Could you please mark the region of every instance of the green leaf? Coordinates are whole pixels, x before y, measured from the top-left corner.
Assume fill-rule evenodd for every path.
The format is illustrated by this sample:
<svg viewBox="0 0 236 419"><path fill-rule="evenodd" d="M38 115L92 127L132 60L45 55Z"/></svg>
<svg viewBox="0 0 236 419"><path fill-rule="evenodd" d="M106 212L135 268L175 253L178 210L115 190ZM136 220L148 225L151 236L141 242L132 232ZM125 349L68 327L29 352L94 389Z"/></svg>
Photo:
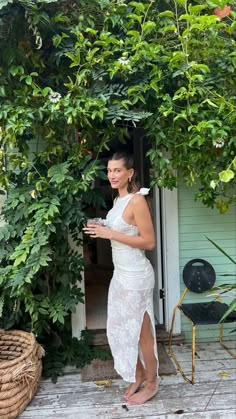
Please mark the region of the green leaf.
<svg viewBox="0 0 236 419"><path fill-rule="evenodd" d="M232 165L233 163L233 167L236 171L236 156L233 160Z"/></svg>
<svg viewBox="0 0 236 419"><path fill-rule="evenodd" d="M41 307L40 306L38 310L39 312L39 313L47 316L48 315L48 311L45 309Z"/></svg>
<svg viewBox="0 0 236 419"><path fill-rule="evenodd" d="M205 236L207 239L209 241L223 254L232 262L235 264L236 264L236 261L230 256L215 242L211 239L209 237Z"/></svg>
<svg viewBox="0 0 236 419"><path fill-rule="evenodd" d="M207 103L211 106L215 108L218 108L218 105L217 105L211 101L211 100L207 98L208 99L206 99L201 103L204 103L202 104Z"/></svg>
<svg viewBox="0 0 236 419"><path fill-rule="evenodd" d="M24 73L24 68L21 66L14 66L10 68L10 72L12 76L21 75L25 74Z"/></svg>
<svg viewBox="0 0 236 419"><path fill-rule="evenodd" d="M133 20L136 21L138 21L141 25L142 19L142 17L136 14L132 13L128 15L128 18Z"/></svg>
<svg viewBox="0 0 236 419"><path fill-rule="evenodd" d="M177 4L182 5L180 6L185 6L186 0L176 0Z"/></svg>
<svg viewBox="0 0 236 419"><path fill-rule="evenodd" d="M6 93L5 86L0 86L0 95L1 97L5 97L6 95Z"/></svg>
<svg viewBox="0 0 236 419"><path fill-rule="evenodd" d="M143 3L141 2L137 2L133 1L129 3L129 6L133 6L136 10L142 13L145 11L145 7Z"/></svg>
<svg viewBox="0 0 236 419"><path fill-rule="evenodd" d="M224 170L219 173L219 177L220 181L227 183L233 179L235 175L235 174L231 169L228 169Z"/></svg>
<svg viewBox="0 0 236 419"><path fill-rule="evenodd" d="M228 308L220 320L220 322L223 322L230 314L236 310L236 299L234 299L230 304Z"/></svg>
<svg viewBox="0 0 236 419"><path fill-rule="evenodd" d="M207 5L198 5L192 6L191 3L188 7L188 9L191 15L192 14L197 14L202 11L206 9L207 9Z"/></svg>
<svg viewBox="0 0 236 419"><path fill-rule="evenodd" d="M28 255L28 252L26 251L24 252L19 256L17 258L16 256L13 266L16 267L19 265L23 262L25 262Z"/></svg>
<svg viewBox="0 0 236 419"><path fill-rule="evenodd" d="M0 0L0 10L7 5L11 3L13 3L14 0Z"/></svg>
<svg viewBox="0 0 236 419"><path fill-rule="evenodd" d="M142 30L145 35L151 33L155 28L156 30L156 26L155 22L149 21L148 21L141 25Z"/></svg>
<svg viewBox="0 0 236 419"><path fill-rule="evenodd" d="M167 17L174 18L175 16L174 12L170 11L171 10L167 10L163 12L161 12L157 15L160 17Z"/></svg>

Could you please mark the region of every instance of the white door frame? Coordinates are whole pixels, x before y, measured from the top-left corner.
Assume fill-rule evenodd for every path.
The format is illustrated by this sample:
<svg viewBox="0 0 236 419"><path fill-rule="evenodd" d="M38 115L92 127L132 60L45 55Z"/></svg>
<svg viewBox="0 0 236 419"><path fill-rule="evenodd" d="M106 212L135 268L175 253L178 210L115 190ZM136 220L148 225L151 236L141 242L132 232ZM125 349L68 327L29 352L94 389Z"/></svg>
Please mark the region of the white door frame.
<svg viewBox="0 0 236 419"><path fill-rule="evenodd" d="M179 242L178 219L178 193L176 188L172 191L166 189L162 189L162 215L163 263L164 282L165 296L165 326L167 331L169 332L171 327L171 322L173 310L179 299L180 295L180 284L179 261ZM76 308L76 312L72 314L72 332L74 337L80 338L81 333L86 327L86 310L85 303L79 303ZM180 315L176 317L174 333L180 333L181 329ZM82 281L77 283L83 293L85 288L84 279L84 274ZM157 247L158 245L158 238L157 240Z"/></svg>
<svg viewBox="0 0 236 419"><path fill-rule="evenodd" d="M161 296L161 291L163 287L162 272L162 248L161 244L162 230L162 223L160 213L161 204L160 199L160 192L158 188L159 187L155 187L153 191L153 197L155 200L153 203L153 220L155 228L156 236L156 245L154 251L155 253L154 258L154 262L153 266L155 271L155 276L154 299L154 312L155 318L159 324L164 324L164 300Z"/></svg>
<svg viewBox="0 0 236 419"><path fill-rule="evenodd" d="M162 194L162 208L163 250L163 265L165 304L165 326L167 331L169 332L171 327L171 322L173 310L180 298L180 279L179 256L179 235L178 204L178 193L177 189L172 190L165 189L163 188L161 192ZM181 333L181 322L179 312L176 317L175 324L174 333Z"/></svg>
<svg viewBox="0 0 236 419"><path fill-rule="evenodd" d="M80 303L76 306L76 310L72 315L72 333L73 337L80 339L82 330L85 330L86 326L86 302L82 303ZM85 293L85 287L84 272L82 275L82 280L78 282L78 287L81 288L81 292ZM84 300L85 302L85 298L84 296Z"/></svg>

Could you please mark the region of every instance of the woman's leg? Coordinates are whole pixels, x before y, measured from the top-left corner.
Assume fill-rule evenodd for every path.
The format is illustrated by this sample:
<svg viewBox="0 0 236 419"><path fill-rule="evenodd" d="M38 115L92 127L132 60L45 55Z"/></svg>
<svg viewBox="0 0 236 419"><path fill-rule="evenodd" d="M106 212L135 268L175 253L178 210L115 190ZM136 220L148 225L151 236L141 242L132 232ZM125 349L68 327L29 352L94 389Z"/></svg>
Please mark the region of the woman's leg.
<svg viewBox="0 0 236 419"><path fill-rule="evenodd" d="M146 381L144 386L141 390L134 394L130 396L127 400L129 404L142 404L149 400L157 394L159 387L156 375L157 371L157 360L154 351L154 339L151 330L150 318L147 312L145 312L142 325L140 337L140 341L139 341L143 355L145 366L146 377Z"/></svg>
<svg viewBox="0 0 236 419"><path fill-rule="evenodd" d="M146 378L146 372L139 358L138 358L135 377L136 379L135 383L130 384L130 385L127 389L124 395L124 397L128 402L128 400L136 391L142 383Z"/></svg>

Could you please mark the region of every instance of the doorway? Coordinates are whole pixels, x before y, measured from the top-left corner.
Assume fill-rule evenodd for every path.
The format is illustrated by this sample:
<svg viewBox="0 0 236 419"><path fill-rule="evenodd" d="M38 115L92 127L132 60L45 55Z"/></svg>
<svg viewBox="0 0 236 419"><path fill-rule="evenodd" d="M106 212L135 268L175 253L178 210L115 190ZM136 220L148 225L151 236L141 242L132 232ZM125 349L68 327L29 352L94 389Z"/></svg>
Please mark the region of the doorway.
<svg viewBox="0 0 236 419"><path fill-rule="evenodd" d="M107 307L107 302L108 290L113 271L112 259L110 242L107 240L85 238L84 243L85 269L84 273L85 285L85 296L86 326L88 329L95 330L106 329ZM156 236L156 247L151 251L146 251L146 254L153 266L155 274L154 303L154 312L157 325L165 325L165 319L163 269L162 227L162 196L161 191L157 188L153 188L150 192L148 199L152 215ZM150 183L150 169L149 160L146 156L148 146L144 138L140 134L139 138L132 141L132 151L134 155L139 181L142 187L147 187ZM112 195L110 187L108 183L98 180L96 185L102 192L106 205L106 209L94 209L92 216L97 217L105 218L107 212L112 206Z"/></svg>
<svg viewBox="0 0 236 419"><path fill-rule="evenodd" d="M84 274L85 290L85 301L86 323L86 327L91 330L106 329L107 307L108 290L113 271L112 255L110 241L101 239L93 239L86 236L83 241L85 264ZM106 204L106 208L94 208L90 218L98 217L104 219L107 213L112 206L112 198L110 188L108 185L98 180L96 186L102 189L102 193Z"/></svg>

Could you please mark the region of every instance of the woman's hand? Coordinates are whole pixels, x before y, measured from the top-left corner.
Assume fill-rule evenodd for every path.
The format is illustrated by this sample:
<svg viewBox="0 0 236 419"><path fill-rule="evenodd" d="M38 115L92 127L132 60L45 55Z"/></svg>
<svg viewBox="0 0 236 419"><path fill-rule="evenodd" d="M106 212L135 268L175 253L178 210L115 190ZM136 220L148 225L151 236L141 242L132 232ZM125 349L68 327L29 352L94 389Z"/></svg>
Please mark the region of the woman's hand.
<svg viewBox="0 0 236 419"><path fill-rule="evenodd" d="M112 230L109 228L104 226L98 225L89 225L83 228L84 233L88 235L93 238L100 238L112 240Z"/></svg>

